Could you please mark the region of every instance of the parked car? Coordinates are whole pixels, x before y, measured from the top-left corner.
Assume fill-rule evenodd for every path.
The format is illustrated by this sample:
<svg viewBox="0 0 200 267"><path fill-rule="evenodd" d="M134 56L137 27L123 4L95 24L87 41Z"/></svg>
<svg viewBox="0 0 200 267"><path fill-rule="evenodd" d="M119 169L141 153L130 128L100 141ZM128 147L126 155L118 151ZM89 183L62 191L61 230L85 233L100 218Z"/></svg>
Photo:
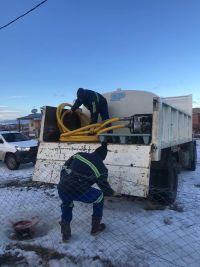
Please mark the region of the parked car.
<svg viewBox="0 0 200 267"><path fill-rule="evenodd" d="M32 162L35 163L36 161L37 152L38 148L38 142L37 140L33 140L21 133L16 131L0 131L0 160L5 162L5 163L10 170L14 170L18 169L21 163L28 163Z"/></svg>

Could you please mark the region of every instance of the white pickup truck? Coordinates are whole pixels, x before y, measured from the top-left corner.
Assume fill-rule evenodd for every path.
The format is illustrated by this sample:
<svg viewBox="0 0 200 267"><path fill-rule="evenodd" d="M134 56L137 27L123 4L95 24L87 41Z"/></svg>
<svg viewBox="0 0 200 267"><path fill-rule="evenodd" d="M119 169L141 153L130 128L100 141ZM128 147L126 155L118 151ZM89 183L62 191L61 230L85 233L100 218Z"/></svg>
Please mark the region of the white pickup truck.
<svg viewBox="0 0 200 267"><path fill-rule="evenodd" d="M38 141L29 139L28 137L19 132L15 131L0 131L0 160L5 162L9 170L14 170L18 169L20 164L23 163L27 163L31 162L35 163L36 159L37 152L38 146Z"/></svg>
<svg viewBox="0 0 200 267"><path fill-rule="evenodd" d="M130 128L118 129L114 130L113 134L105 133L99 135L100 141L108 141L108 146L109 152L105 161L109 174L109 181L114 190L121 194L142 197L150 197L164 203L170 204L174 202L176 198L178 183L178 172L182 169L195 170L196 166L196 144L192 137L192 95L178 97L162 98L150 92L131 90L119 90L104 94L108 103L110 117L130 118ZM58 183L61 169L65 161L71 156L76 153L85 151L90 152L94 151L100 144L93 142L59 142L60 133L56 117L56 107L50 107L46 106L43 111L42 123L40 140L35 171L33 179L39 181L50 183ZM75 125L78 118L74 118L65 123L79 129L79 124Z"/></svg>

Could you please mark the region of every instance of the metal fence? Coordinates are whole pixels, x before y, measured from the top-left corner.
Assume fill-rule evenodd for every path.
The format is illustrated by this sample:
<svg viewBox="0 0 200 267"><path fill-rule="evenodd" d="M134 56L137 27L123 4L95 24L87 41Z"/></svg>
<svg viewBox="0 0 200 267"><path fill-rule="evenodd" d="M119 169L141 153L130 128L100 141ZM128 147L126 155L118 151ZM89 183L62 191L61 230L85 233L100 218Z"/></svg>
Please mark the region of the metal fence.
<svg viewBox="0 0 200 267"><path fill-rule="evenodd" d="M45 184L31 181L32 173L35 169L31 164L23 165L16 171L10 171L0 162L0 219L1 223L0 230L1 241L0 246L0 266L99 266L181 266L199 266L200 258L200 211L199 207L200 199L200 161L195 172L182 172L179 176L179 186L177 199L175 203L171 205L163 206L150 201L133 197L123 196L119 198L113 197L105 198L103 221L107 226L105 231L96 236L90 236L92 205L74 201L75 206L73 210L72 231L72 237L69 242L63 244L60 232L60 206L61 202L58 195L56 186L51 184ZM37 218L38 222L32 227L34 232L30 238L22 240L15 239L13 224L21 220L33 220Z"/></svg>

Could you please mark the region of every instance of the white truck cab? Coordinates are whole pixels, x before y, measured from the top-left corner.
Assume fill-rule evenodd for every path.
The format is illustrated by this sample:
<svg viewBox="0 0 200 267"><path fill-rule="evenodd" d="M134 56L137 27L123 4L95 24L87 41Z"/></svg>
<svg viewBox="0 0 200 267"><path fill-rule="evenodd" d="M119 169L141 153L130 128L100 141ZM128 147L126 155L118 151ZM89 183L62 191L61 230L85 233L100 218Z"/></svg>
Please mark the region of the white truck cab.
<svg viewBox="0 0 200 267"><path fill-rule="evenodd" d="M18 169L20 164L23 163L27 163L31 162L35 163L37 154L38 145L38 141L29 139L30 138L20 132L14 131L0 131L0 160L5 162L5 163L10 170L14 170Z"/></svg>

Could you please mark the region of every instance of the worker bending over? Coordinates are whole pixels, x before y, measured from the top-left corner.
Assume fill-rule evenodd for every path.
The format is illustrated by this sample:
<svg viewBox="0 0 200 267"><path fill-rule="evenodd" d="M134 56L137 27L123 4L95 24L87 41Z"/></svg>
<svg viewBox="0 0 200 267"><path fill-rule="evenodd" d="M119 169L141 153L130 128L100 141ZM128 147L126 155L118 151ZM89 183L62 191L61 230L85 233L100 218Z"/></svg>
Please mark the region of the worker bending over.
<svg viewBox="0 0 200 267"><path fill-rule="evenodd" d="M98 115L100 114L102 120L106 120L109 119L108 107L107 100L100 94L91 90L80 88L79 88L77 92L77 98L74 104L71 109L73 111L74 111L79 108L82 104L90 111L91 115L91 119L90 123L92 124L97 122L98 120Z"/></svg>
<svg viewBox="0 0 200 267"><path fill-rule="evenodd" d="M78 201L86 203L93 203L92 226L91 230L91 234L95 234L104 230L106 224L100 223L103 215L104 196L108 196L117 195L112 189L107 181L108 171L103 162L105 160L107 153L107 145L104 141L101 146L96 149L93 153L86 153L81 152L74 155L68 159L65 163L61 172L60 179L58 186L58 192L59 196L62 201L61 208L62 215L60 224L63 241L67 241L71 236L71 232L70 223L72 219L72 210L74 205L72 201ZM101 190L91 187L96 183Z"/></svg>

